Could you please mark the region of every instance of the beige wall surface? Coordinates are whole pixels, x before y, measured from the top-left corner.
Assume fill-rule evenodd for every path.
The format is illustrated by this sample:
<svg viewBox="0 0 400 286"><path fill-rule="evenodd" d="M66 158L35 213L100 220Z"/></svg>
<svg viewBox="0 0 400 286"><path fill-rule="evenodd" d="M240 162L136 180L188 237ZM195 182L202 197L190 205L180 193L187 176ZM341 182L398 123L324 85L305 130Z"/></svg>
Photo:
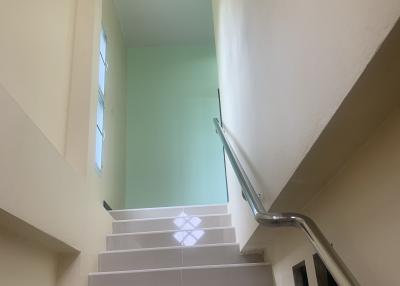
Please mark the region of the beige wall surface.
<svg viewBox="0 0 400 286"><path fill-rule="evenodd" d="M268 210L352 87L398 18L400 11L400 2L396 0L382 1L377 0L335 1L322 1L312 0L296 2L290 1L276 1L214 0L214 15L222 106L223 119L233 141L239 157L256 189L264 192L264 205ZM248 208L245 204L232 201L233 221L241 235L239 241L243 247L252 232L253 228L245 228L251 223ZM229 171L228 182L231 197L237 196L231 193L241 190L235 178Z"/></svg>
<svg viewBox="0 0 400 286"><path fill-rule="evenodd" d="M101 205L104 198L114 207L122 206L124 165L123 160L125 119L124 100L125 93L122 87L124 79L124 52L121 34L118 28L111 1L105 1L104 29L108 30L110 63L106 117L105 166L103 174L95 172L94 153L94 133L96 126L96 114L98 82L98 48L101 19L102 3L96 0L59 1L54 2L42 0L33 3L25 1L6 1L0 3L0 32L8 41L0 45L9 58L3 60L4 53L1 49L0 86L0 132L1 136L0 161L0 209L21 220L30 227L23 232L23 239L27 239L26 255L15 256L15 264L27 265L38 262L38 277L31 275L30 285L87 286L88 273L97 270L97 254L105 248L105 235L111 232L111 218ZM32 245L29 233L32 229L41 233L40 237L46 237L45 241L57 241L49 251ZM65 140L67 149L70 141L66 140L65 133L70 139L74 138L78 144L69 149L74 155L79 154L80 161L73 160L63 152ZM80 82L74 76L72 97L68 98L71 70L79 72ZM25 285L18 281L21 272L16 266L8 277L14 277L16 285ZM9 240L0 240L0 248L9 246ZM21 21L21 26L9 26L17 20ZM34 34L25 33L35 28ZM75 12L80 21L74 21ZM29 94L24 88L35 91ZM9 249L21 248L18 244ZM79 125L70 119L78 119ZM73 97L73 104L68 103Z"/></svg>
<svg viewBox="0 0 400 286"><path fill-rule="evenodd" d="M1 209L25 222L44 234L61 242L68 247L52 248L53 255L63 255L59 262L64 267L59 270L59 279L57 285L85 285L87 281L87 273L97 269L97 253L105 248L105 235L111 231L111 218L103 208L101 203L102 199L101 194L93 188L87 179L76 174L54 147L7 93L4 89L0 89L0 131L2 135L2 148L0 148L0 203ZM10 275L21 275L17 267ZM28 241L31 237L29 231L25 236ZM35 285L34 281L29 285Z"/></svg>
<svg viewBox="0 0 400 286"><path fill-rule="evenodd" d="M28 242L22 238L15 235L3 229L0 229L0 251L1 255L0 264L0 270L1 284L9 286L29 286L33 285L48 286L54 286L56 281L56 273L57 261L54 254L44 248Z"/></svg>
<svg viewBox="0 0 400 286"><path fill-rule="evenodd" d="M87 174L89 179L93 184L93 188L98 190L102 196L113 209L124 208L125 188L126 120L126 106L127 102L126 81L126 63L127 59L126 50L116 10L112 1L107 0L103 0L102 13L102 26L107 36L107 60L108 68L106 76L105 97L105 111L104 118L105 138L103 148L103 168L100 174L96 169L95 164L95 137L96 123L97 101L97 93L91 100L91 117L89 135L88 170ZM97 75L97 69L96 70L95 75ZM97 83L97 76L95 80Z"/></svg>
<svg viewBox="0 0 400 286"><path fill-rule="evenodd" d="M330 182L308 205L303 211L315 219L317 223L362 285L368 286L383 285L399 285L400 281L398 275L398 260L400 235L398 205L400 198L398 187L400 183L400 148L398 143L400 139L400 110L397 110L387 118L382 126L372 134L370 138L348 161L337 175ZM315 252L299 231L295 230L286 230L273 233L272 245L268 249L268 255L273 263L273 269L277 285L289 286L294 284L293 280L292 267L301 261L306 260L308 274L311 286L317 286L312 256Z"/></svg>
<svg viewBox="0 0 400 286"><path fill-rule="evenodd" d="M98 84L98 71L97 73L99 58L98 53L100 27L101 25L101 1L88 0L90 1L77 0L76 12L74 26L74 37L72 49L70 91L68 103L68 116L66 124L66 129L65 150L64 155L68 163L73 167L75 171L84 176L87 174L88 167L89 137L88 135L92 126L90 123L93 115L91 111L94 107L90 105L97 96Z"/></svg>
<svg viewBox="0 0 400 286"><path fill-rule="evenodd" d="M50 0L28 1L2 0L0 12L0 82L9 92L31 119L54 145L60 153L64 152L67 113L70 82L72 47L76 1L54 1Z"/></svg>

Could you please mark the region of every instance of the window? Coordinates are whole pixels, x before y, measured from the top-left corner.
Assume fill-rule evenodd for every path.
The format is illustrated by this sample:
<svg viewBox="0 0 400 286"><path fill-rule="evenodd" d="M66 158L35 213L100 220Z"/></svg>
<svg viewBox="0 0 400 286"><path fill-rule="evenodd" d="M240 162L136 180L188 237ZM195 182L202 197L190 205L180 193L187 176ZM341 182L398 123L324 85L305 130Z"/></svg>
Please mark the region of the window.
<svg viewBox="0 0 400 286"><path fill-rule="evenodd" d="M96 132L96 151L95 158L96 166L98 170L102 170L103 151L104 135L104 124L105 94L105 86L107 66L106 59L106 53L107 45L106 36L103 30L100 36L100 43L99 66L99 77L98 98L97 109Z"/></svg>

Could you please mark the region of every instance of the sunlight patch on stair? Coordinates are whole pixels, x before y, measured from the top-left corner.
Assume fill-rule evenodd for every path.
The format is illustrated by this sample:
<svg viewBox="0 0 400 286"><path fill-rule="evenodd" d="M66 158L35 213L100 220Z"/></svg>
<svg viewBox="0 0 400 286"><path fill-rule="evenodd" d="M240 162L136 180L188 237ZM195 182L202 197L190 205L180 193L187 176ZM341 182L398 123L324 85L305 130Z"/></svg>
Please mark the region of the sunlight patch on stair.
<svg viewBox="0 0 400 286"><path fill-rule="evenodd" d="M179 228L179 231L174 233L174 237L181 245L186 246L191 246L195 245L198 241L204 234L204 230L195 230L201 223L202 220L198 217L192 217L188 216L184 211L174 220L174 224Z"/></svg>

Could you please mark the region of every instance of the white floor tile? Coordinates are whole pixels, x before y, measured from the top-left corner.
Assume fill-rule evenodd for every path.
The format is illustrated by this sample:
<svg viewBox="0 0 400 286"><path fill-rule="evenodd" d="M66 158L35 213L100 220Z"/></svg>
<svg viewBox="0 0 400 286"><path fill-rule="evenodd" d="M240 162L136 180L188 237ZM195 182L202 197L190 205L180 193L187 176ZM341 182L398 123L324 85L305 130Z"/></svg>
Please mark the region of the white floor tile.
<svg viewBox="0 0 400 286"><path fill-rule="evenodd" d="M231 226L231 219L230 215L224 214L226 215L215 215L197 216L177 217L157 219L143 219L135 220L113 221L113 233L123 233L144 232L157 231L176 230L198 228L228 227Z"/></svg>
<svg viewBox="0 0 400 286"><path fill-rule="evenodd" d="M270 266L259 265L261 266L228 267L215 268L207 269L208 268L200 269L188 269L182 271L182 286L226 286L273 286L272 273Z"/></svg>
<svg viewBox="0 0 400 286"><path fill-rule="evenodd" d="M239 249L239 245L235 244L230 245L216 246L203 247L187 248L182 249L182 256L183 266L192 266L209 265L232 264L263 262L263 258L262 255L257 255L241 256Z"/></svg>
<svg viewBox="0 0 400 286"><path fill-rule="evenodd" d="M189 247L162 248L156 249L151 249L128 251L118 251L102 253L99 257L99 271L113 271L136 270L149 269L207 265L234 264L263 262L263 255L254 255L244 256L240 255L238 244L223 244L221 245L213 245Z"/></svg>
<svg viewBox="0 0 400 286"><path fill-rule="evenodd" d="M109 212L115 220L141 219L152 218L158 218L179 216L183 213L189 215L197 215L220 214L227 214L227 205L210 205L208 206L200 206L178 207L155 208L143 209L121 210L114 210Z"/></svg>
<svg viewBox="0 0 400 286"><path fill-rule="evenodd" d="M119 273L97 274L89 276L89 286L151 286L181 286L181 271L177 270L169 271L156 271L150 272L128 273Z"/></svg>
<svg viewBox="0 0 400 286"><path fill-rule="evenodd" d="M107 236L106 245L107 243L107 250L124 250L144 248L169 247L176 246L190 246L207 244L230 243L235 242L235 233L233 228L216 228L212 229L204 229L181 231L158 232L127 234L111 235Z"/></svg>
<svg viewBox="0 0 400 286"><path fill-rule="evenodd" d="M169 268L182 266L182 256L181 249L155 249L157 250L134 251L120 252L108 253L104 253L99 256L99 271L107 272L112 271L141 270L146 269Z"/></svg>
<svg viewBox="0 0 400 286"><path fill-rule="evenodd" d="M242 286L273 286L273 281L271 267L272 266L260 263L258 264L230 265L195 267L172 268L163 270L157 269L141 271L110 272L98 273L89 275L89 286L156 286L160 285L167 286Z"/></svg>

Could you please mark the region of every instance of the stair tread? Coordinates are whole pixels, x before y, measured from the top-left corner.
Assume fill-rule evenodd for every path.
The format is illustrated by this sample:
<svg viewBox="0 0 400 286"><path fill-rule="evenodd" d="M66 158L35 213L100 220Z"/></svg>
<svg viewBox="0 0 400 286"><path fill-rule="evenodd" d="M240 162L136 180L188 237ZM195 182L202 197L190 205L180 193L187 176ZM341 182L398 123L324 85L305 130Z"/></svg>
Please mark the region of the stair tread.
<svg viewBox="0 0 400 286"><path fill-rule="evenodd" d="M215 247L232 246L239 245L239 244L235 242L233 243L222 243L208 244L204 244L189 246L171 246L163 247L143 248L134 249L118 250L113 250L103 251L99 253L103 255L105 254L132 252L151 251L164 250L173 249L177 249L198 248L204 248Z"/></svg>
<svg viewBox="0 0 400 286"><path fill-rule="evenodd" d="M114 219L113 224L113 233L106 235L106 251L99 253L99 272L89 273L89 286L104 286L156 285L163 284L167 286L183 285L188 286L200 286L205 280L210 286L233 285L242 285L246 283L253 286L271 285L271 263L265 262L262 253L242 256L236 239L235 230L226 204L221 205L189 206L122 210L110 211ZM192 222L190 218L198 218Z"/></svg>
<svg viewBox="0 0 400 286"><path fill-rule="evenodd" d="M138 222L142 222L160 220L169 220L178 218L181 216L173 216L169 217L165 217L145 218L134 219L118 220L113 219L113 223L119 223ZM215 214L211 214L193 215L189 215L185 216L185 218L189 218L196 217L201 218L214 217L218 217L231 216L231 214L227 213L222 214L216 213Z"/></svg>
<svg viewBox="0 0 400 286"><path fill-rule="evenodd" d="M148 211L155 210L165 210L172 209L191 208L198 208L217 207L222 206L224 207L228 205L226 204L211 204L207 205L189 205L175 206L163 207L145 208L141 208L125 209L111 210L108 212L112 213L128 211L145 211L150 210Z"/></svg>
<svg viewBox="0 0 400 286"><path fill-rule="evenodd" d="M269 266L272 264L268 262L259 262L257 263L249 263L227 264L211 265L189 266L185 266L165 268L148 269L138 270L111 271L107 272L97 272L89 273L89 276L114 275L123 274L145 273L148 272L169 271L184 270L209 269L216 269L231 268L248 267L265 266Z"/></svg>
<svg viewBox="0 0 400 286"><path fill-rule="evenodd" d="M153 218L158 218L179 216L184 214L187 215L199 215L222 214L228 214L228 208L226 204L223 205L214 205L194 206L172 207L157 208L137 209L131 209L115 210L109 211L110 215L116 220L140 219Z"/></svg>
<svg viewBox="0 0 400 286"><path fill-rule="evenodd" d="M230 229L234 229L234 227L232 226L224 227L226 226L222 227L218 227L202 228L187 229L177 230L164 230L154 231L138 232L122 233L118 233L108 234L107 237L113 237L126 236L143 235L156 234L169 233L173 233L183 231L194 231L201 230L205 231L210 230L217 230Z"/></svg>

